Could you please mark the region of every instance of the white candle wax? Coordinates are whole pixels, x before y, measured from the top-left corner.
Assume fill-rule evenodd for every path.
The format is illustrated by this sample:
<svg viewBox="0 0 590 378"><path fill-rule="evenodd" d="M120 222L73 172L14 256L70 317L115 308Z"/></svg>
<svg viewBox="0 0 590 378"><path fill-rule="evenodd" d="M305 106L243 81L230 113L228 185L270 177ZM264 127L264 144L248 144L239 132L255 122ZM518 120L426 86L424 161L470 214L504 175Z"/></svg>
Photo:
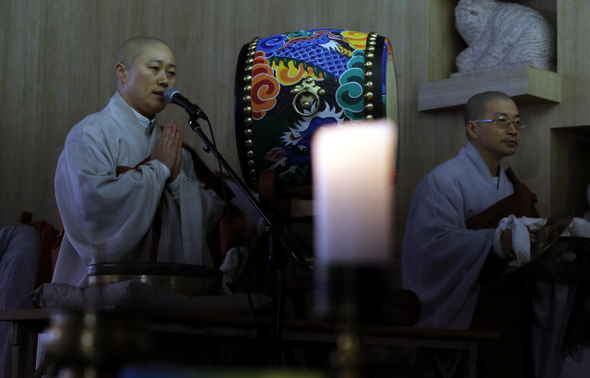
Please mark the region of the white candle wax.
<svg viewBox="0 0 590 378"><path fill-rule="evenodd" d="M314 136L312 150L312 162L314 201L314 216L315 262L316 266L337 265L370 265L381 264L390 260L392 252L393 186L395 155L396 127L389 121L375 121L357 126L351 125L324 128Z"/></svg>

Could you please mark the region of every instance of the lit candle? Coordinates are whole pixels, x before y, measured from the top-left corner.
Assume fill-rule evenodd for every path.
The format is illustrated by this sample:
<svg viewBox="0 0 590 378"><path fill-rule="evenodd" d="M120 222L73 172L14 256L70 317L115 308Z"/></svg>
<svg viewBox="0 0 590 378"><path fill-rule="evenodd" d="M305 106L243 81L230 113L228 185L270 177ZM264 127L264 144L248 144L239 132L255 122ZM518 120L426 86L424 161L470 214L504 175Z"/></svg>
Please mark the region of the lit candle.
<svg viewBox="0 0 590 378"><path fill-rule="evenodd" d="M314 138L312 149L312 162L314 201L314 212L315 264L316 268L330 266L356 266L381 265L391 260L392 256L393 182L396 153L396 145L397 134L395 125L387 121L375 121L356 126L350 125L323 128Z"/></svg>

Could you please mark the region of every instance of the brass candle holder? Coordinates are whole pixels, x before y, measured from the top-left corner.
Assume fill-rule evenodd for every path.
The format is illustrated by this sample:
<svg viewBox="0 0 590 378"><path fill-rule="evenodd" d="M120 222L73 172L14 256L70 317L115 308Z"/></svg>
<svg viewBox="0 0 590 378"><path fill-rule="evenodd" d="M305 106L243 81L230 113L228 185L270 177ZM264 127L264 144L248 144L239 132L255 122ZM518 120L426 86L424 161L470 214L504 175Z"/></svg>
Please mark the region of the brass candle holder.
<svg viewBox="0 0 590 378"><path fill-rule="evenodd" d="M99 308L82 308L76 309L64 310L53 316L46 331L50 335L50 340L47 346L46 357L50 362L48 370L51 376L62 378L104 378L117 377L117 372L123 365L136 362L144 361L149 354L151 346L150 339L141 322L134 316L125 312Z"/></svg>
<svg viewBox="0 0 590 378"><path fill-rule="evenodd" d="M360 266L339 266L317 267L314 273L315 281L315 296L314 311L318 320L335 323L337 336L336 350L330 358L331 368L334 375L339 378L359 378L366 375L367 367L367 356L362 342L363 324L370 323L381 323L385 318L384 300L387 290L386 269L382 266Z"/></svg>

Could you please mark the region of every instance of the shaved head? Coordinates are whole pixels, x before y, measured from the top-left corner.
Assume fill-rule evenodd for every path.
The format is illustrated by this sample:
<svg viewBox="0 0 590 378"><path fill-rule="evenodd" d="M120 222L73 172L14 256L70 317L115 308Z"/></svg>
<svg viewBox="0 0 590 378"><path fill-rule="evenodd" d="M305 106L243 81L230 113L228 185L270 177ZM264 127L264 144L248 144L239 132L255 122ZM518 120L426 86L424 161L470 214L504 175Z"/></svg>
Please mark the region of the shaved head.
<svg viewBox="0 0 590 378"><path fill-rule="evenodd" d="M137 37L125 41L118 50L115 71L117 78L117 90L129 105L136 111L149 119L151 119L165 108L167 104L163 96L166 89L175 84L176 68L174 56L169 46L164 42L156 38Z"/></svg>
<svg viewBox="0 0 590 378"><path fill-rule="evenodd" d="M509 96L502 92L496 91L489 91L472 96L468 101L465 108L465 124L471 120L475 120L482 119L487 110L487 105L491 102L498 99L511 100Z"/></svg>
<svg viewBox="0 0 590 378"><path fill-rule="evenodd" d="M139 57L146 48L156 45L163 45L171 49L165 42L159 39L151 37L134 37L122 43L119 48L117 52L117 63L121 63L130 68L138 57Z"/></svg>

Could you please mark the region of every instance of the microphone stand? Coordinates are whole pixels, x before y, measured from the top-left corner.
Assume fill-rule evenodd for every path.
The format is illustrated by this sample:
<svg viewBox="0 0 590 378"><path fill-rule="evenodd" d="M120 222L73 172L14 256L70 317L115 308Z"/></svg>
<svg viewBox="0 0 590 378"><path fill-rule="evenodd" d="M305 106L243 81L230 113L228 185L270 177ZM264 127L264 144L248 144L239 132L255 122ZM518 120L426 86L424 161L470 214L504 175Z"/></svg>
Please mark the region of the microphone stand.
<svg viewBox="0 0 590 378"><path fill-rule="evenodd" d="M270 235L269 241L270 259L275 268L276 311L275 318L275 336L273 344L273 356L275 368L279 366L281 357L280 353L282 340L282 309L284 301L284 266L286 262L285 256L278 256L274 241L276 238L284 248L306 272L312 271L305 260L295 248L283 229L276 226L265 213L257 199L253 196L244 183L223 157L212 142L204 133L197 121L198 115L189 113L189 124L192 130L198 134L205 144L204 151L208 153L212 152L259 213L267 224L266 230Z"/></svg>

